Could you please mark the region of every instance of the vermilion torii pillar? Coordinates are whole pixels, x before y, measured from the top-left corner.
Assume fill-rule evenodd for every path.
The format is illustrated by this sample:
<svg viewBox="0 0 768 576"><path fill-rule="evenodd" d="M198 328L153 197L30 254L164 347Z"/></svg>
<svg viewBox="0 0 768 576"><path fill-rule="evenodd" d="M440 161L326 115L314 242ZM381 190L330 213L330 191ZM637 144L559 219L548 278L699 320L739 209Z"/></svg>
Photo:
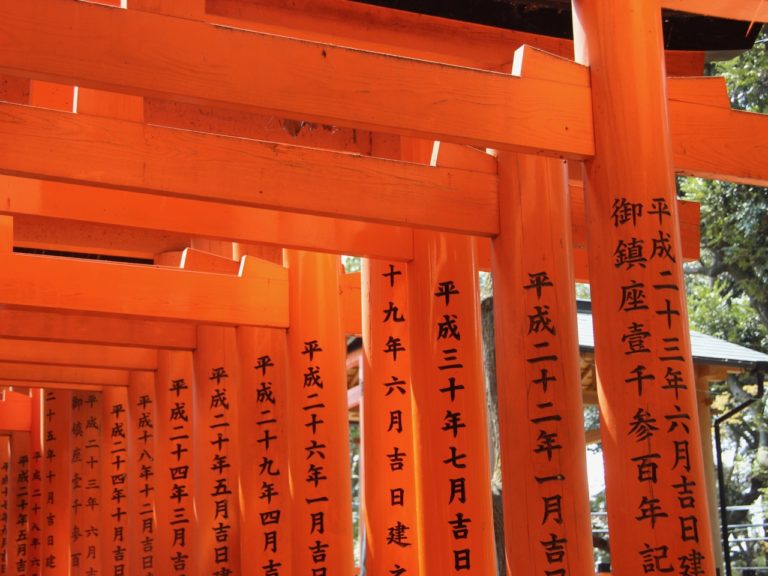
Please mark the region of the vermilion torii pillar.
<svg viewBox="0 0 768 576"><path fill-rule="evenodd" d="M412 407L411 357L409 331L408 284L405 264L365 259L362 265L362 325L364 356L362 415L363 461L365 470L362 494L365 527L366 571L370 576L385 576L400 573L418 576L419 570L420 532L417 521L417 492L415 482L414 426ZM394 341L400 341L402 349L396 354L387 352Z"/></svg>
<svg viewBox="0 0 768 576"><path fill-rule="evenodd" d="M289 437L293 428L287 417L288 355L286 330L260 327L241 326L237 328L237 339L241 369L241 383L236 398L240 411L240 422L237 442L240 455L240 511L241 515L240 546L246 553L241 556L243 573L278 573L279 569L288 570L292 562L292 548L291 513L292 491L289 481ZM270 522L276 510L280 510L280 522Z"/></svg>
<svg viewBox="0 0 768 576"><path fill-rule="evenodd" d="M414 231L414 260L408 266L410 312L411 316L411 349L416 436L414 440L417 457L417 486L420 491L420 521L424 536L421 541L421 574L464 574L468 576L492 574L495 566L485 395L482 367L477 275L471 238L425 231ZM392 355L406 351L401 341L388 340L385 350Z"/></svg>
<svg viewBox="0 0 768 576"><path fill-rule="evenodd" d="M195 509L199 525L194 552L198 557L200 573L221 574L240 573L239 526L239 473L238 450L236 444L238 427L236 394L240 384L240 369L235 327L198 326L198 346L195 353L194 419L194 487Z"/></svg>
<svg viewBox="0 0 768 576"><path fill-rule="evenodd" d="M659 0L573 0L577 61L590 65L595 137L595 157L586 162L585 186L590 274L595 327L596 350L613 574L620 576L657 572L692 575L713 575L714 571L693 372L682 272L682 259L667 108L661 13Z"/></svg>
<svg viewBox="0 0 768 576"><path fill-rule="evenodd" d="M289 381L287 415L292 427L288 442L292 491L292 549L291 568L294 574L351 576L354 572L352 542L351 485L349 470L349 438L346 396L345 351L339 304L339 284L340 260L338 256L296 251L286 251L290 277L290 328L288 334ZM270 527L279 523L283 513L281 508L276 507L260 521L263 527Z"/></svg>
<svg viewBox="0 0 768 576"><path fill-rule="evenodd" d="M507 572L511 574L587 576L594 573L587 482L571 234L566 167L562 160L504 152L499 154L500 199L500 233L493 243L494 304L499 422L501 440Z"/></svg>

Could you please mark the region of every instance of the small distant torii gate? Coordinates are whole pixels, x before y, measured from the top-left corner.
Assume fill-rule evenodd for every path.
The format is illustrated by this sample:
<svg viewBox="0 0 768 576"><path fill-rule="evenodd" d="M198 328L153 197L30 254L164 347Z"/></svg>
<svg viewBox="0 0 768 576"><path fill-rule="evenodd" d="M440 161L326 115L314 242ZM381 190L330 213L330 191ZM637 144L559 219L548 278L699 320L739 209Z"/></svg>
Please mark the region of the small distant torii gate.
<svg viewBox="0 0 768 576"><path fill-rule="evenodd" d="M364 352L361 516L367 576L486 576L496 573L476 283L479 269L493 272L507 573L554 576L593 574L573 282L589 281L592 290L613 574L630 576L656 572L687 576L714 575L720 561L713 543L682 277L682 261L698 258L698 207L675 198L675 173L764 185L768 182L768 118L731 110L722 78L701 78L704 54L663 52L661 7L768 23L768 3L758 0L573 0L574 42L332 0L128 0L127 6L56 0L0 2L0 324L0 473L2 477L0 565L6 574L344 576L354 574L344 334L363 334ZM340 275L339 253L365 256L361 275Z"/></svg>

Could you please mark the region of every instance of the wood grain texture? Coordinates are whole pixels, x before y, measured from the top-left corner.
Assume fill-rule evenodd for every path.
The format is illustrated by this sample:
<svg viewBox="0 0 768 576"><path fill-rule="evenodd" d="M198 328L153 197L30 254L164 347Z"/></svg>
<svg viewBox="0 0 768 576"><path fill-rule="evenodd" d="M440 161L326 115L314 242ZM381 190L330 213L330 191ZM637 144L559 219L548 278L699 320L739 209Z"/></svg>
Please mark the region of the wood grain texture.
<svg viewBox="0 0 768 576"><path fill-rule="evenodd" d="M230 29L145 12L114 10L90 4L49 0L32 0L24 3L7 3L0 8L4 31L0 44L0 71L22 76L67 82L83 86L195 102L225 104L246 109L270 111L282 117L424 137L576 157L591 156L593 147L587 116L590 108L589 91L562 85L556 81L524 80L504 75L275 36Z"/></svg>
<svg viewBox="0 0 768 576"><path fill-rule="evenodd" d="M496 176L461 170L435 168L421 165L263 142L154 127L131 122L57 112L9 104L0 104L0 172L63 181L83 183L184 197L371 221L456 230L486 236L496 232Z"/></svg>
<svg viewBox="0 0 768 576"><path fill-rule="evenodd" d="M0 262L7 274L7 280L0 287L0 301L9 306L96 313L180 321L237 325L252 325L287 327L287 272L279 266L246 258L239 276L199 273L153 266L119 264L52 257L33 256L11 253L11 244L6 243L0 256ZM0 223L6 231L12 227L12 218L2 216Z"/></svg>

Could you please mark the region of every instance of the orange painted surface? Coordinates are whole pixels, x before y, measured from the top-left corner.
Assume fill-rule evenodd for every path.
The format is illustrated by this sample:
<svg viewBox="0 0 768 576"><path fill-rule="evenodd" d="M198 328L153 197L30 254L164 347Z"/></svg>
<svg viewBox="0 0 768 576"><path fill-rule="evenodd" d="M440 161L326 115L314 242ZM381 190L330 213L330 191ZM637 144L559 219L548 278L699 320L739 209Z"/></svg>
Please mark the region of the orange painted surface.
<svg viewBox="0 0 768 576"><path fill-rule="evenodd" d="M740 20L751 22L768 22L768 4L763 0L662 0L661 5L666 8L724 18Z"/></svg>
<svg viewBox="0 0 768 576"><path fill-rule="evenodd" d="M31 418L30 414L31 406L31 400L27 395L11 391L7 391L4 398L0 403L0 428L4 431L29 431L31 426Z"/></svg>
<svg viewBox="0 0 768 576"><path fill-rule="evenodd" d="M194 354L195 375L194 398L194 421L193 445L195 466L193 483L196 513L199 527L195 541L195 553L198 557L200 574L209 574L228 568L234 574L240 573L239 522L238 506L239 482L239 452L237 447L239 411L235 393L240 387L240 367L235 328L200 326L198 330L198 347Z"/></svg>
<svg viewBox="0 0 768 576"><path fill-rule="evenodd" d="M156 449L155 426L156 419L155 382L155 373L141 372L133 372L128 390L128 436L129 455L131 468L128 473L132 476L131 497L128 502L129 539L134 556L134 564L133 568L135 576L152 576L156 574L155 553L157 525L155 508L156 490L155 479L159 472L156 467L155 457Z"/></svg>
<svg viewBox="0 0 768 576"><path fill-rule="evenodd" d="M144 101L142 97L81 87L78 89L77 106L77 113L121 119L136 122L144 122Z"/></svg>
<svg viewBox="0 0 768 576"><path fill-rule="evenodd" d="M576 0L577 60L590 64L595 117L596 160L586 163L585 185L591 283L602 437L606 472L606 491L613 571L617 574L639 574L647 571L715 574L707 501L684 290L679 222L676 202L662 51L662 35L658 1L637 2L626 0L595 2Z"/></svg>
<svg viewBox="0 0 768 576"><path fill-rule="evenodd" d="M417 231L415 235L415 259L408 269L409 287L409 308L412 318L411 337L414 413L416 420L417 485L421 496L419 517L424 535L421 553L421 574L449 574L486 575L495 570L495 558L487 441L485 390L482 365L477 276L471 239L456 236ZM394 356L398 344L388 341L386 348Z"/></svg>
<svg viewBox="0 0 768 576"><path fill-rule="evenodd" d="M12 253L12 217L0 216L3 241L0 245L0 260L13 281L0 285L0 299L7 304L143 317L192 321L208 321L234 325L242 323L285 327L287 320L287 296L285 292L286 272L272 264L247 259L238 276L187 272L154 266L144 266L20 254ZM51 278L68 278L67 291ZM175 285L174 299L166 297L168 285ZM259 299L250 297L256 292L266 297Z"/></svg>
<svg viewBox="0 0 768 576"><path fill-rule="evenodd" d="M246 205L250 207L355 219L388 224L408 223L440 228L453 227L465 232L487 235L495 232L494 203L495 178L491 175L423 166L365 156L152 126L133 122L38 109L9 104L0 104L0 135L15 142L14 148L0 147L0 159L3 173L28 177L134 190L140 192ZM575 86L570 88L584 93L575 96L583 112L588 111L588 88ZM54 137L62 144L54 150L45 147L43 140ZM168 149L174 150L173 156L163 153ZM536 83L552 84L541 80L529 80Z"/></svg>
<svg viewBox="0 0 768 576"><path fill-rule="evenodd" d="M593 575L592 539L586 467L580 361L576 316L568 194L567 169L562 161L537 157L500 153L500 207L502 232L493 243L494 306L496 349L496 368L505 523L504 531L508 574L546 575L562 570L575 576Z"/></svg>
<svg viewBox="0 0 768 576"><path fill-rule="evenodd" d="M156 382L156 406L157 416L155 432L155 469L156 509L157 531L155 541L155 569L157 574L178 575L196 575L195 539L197 523L193 506L193 445L192 441L193 419L193 394L194 372L192 352L161 351L159 355L159 364Z"/></svg>
<svg viewBox="0 0 768 576"><path fill-rule="evenodd" d="M12 576L26 576L29 565L29 525L30 493L30 463L31 459L30 444L30 432L13 432L11 436L11 462L9 483L10 489L10 497L8 533L8 574Z"/></svg>
<svg viewBox="0 0 768 576"><path fill-rule="evenodd" d="M241 512L240 541L241 550L246 551L241 560L243 573L256 574L277 570L290 571L294 557L303 551L293 547L294 534L291 529L293 496L289 482L289 438L297 428L288 421L288 359L287 334L283 330L240 327L237 331L242 383L236 397L240 408L240 427L238 439L240 463L240 508ZM279 522L275 517L279 512Z"/></svg>
<svg viewBox="0 0 768 576"><path fill-rule="evenodd" d="M364 362L362 374L364 383L361 411L363 463L364 471L362 495L366 550L366 574L373 576L387 576L404 569L404 574L420 574L419 557L421 533L417 517L417 491L415 481L414 423L412 406L413 392L409 327L413 321L408 304L408 283L405 264L364 259L362 271L362 303ZM403 349L395 355L386 352L389 342L400 342Z"/></svg>
<svg viewBox="0 0 768 576"><path fill-rule="evenodd" d="M0 335L5 338L17 338L33 340L43 340L129 346L142 346L165 349L193 349L196 345L195 326L170 322L95 316L72 313L62 314L37 310L19 310L1 309L0 314Z"/></svg>
<svg viewBox="0 0 768 576"><path fill-rule="evenodd" d="M43 390L42 433L42 489L41 516L39 520L41 524L41 575L46 576L58 576L67 569L70 562L70 496L69 469L70 465L71 393L66 391L55 391Z"/></svg>
<svg viewBox="0 0 768 576"><path fill-rule="evenodd" d="M133 488L131 473L132 464L128 449L128 397L127 388L112 387L103 390L101 407L102 417L102 451L101 480L102 494L100 531L102 572L105 576L120 576L124 574L131 574L136 560L135 549L130 546L129 531L129 502Z"/></svg>
<svg viewBox="0 0 768 576"><path fill-rule="evenodd" d="M56 0L34 0L3 7L0 17L8 25L0 50L0 70L22 75L56 77L85 86L235 107L332 125L351 126L413 136L582 157L592 155L591 130L584 113L589 106L589 91L551 81L522 80L499 74L297 40L283 36L236 33L200 22L131 11L106 10L83 3L60 3ZM307 90L300 77L322 78L322 89ZM52 44L43 40L51 34L60 35L65 28L67 40ZM109 29L113 33L102 37L88 32L95 29ZM254 82L252 71L258 68L261 81ZM47 19L33 18L43 10ZM513 111L507 103L517 103ZM165 154L166 161L176 155Z"/></svg>
<svg viewBox="0 0 768 576"><path fill-rule="evenodd" d="M4 575L8 574L9 526L10 519L9 514L10 502L10 471L11 455L10 451L11 445L11 439L10 435L2 435L0 438L0 574Z"/></svg>
<svg viewBox="0 0 768 576"><path fill-rule="evenodd" d="M43 474L43 423L42 419L43 403L43 391L38 388L32 388L30 447L31 452L30 471L30 484L29 513L28 517L29 525L28 567L30 575L35 576L41 573L42 563L41 559L42 547L43 501L43 484L42 480Z"/></svg>
<svg viewBox="0 0 768 576"><path fill-rule="evenodd" d="M71 529L72 551L71 574L75 576L101 573L102 562L105 552L101 545L102 507L107 505L106 501L111 495L109 491L110 485L103 485L102 470L106 465L104 460L109 458L109 453L101 448L106 442L104 434L101 394L93 392L73 392L72 397L72 492L72 525Z"/></svg>
<svg viewBox="0 0 768 576"><path fill-rule="evenodd" d="M289 439L291 486L294 499L292 508L293 552L291 567L294 574L331 574L335 576L349 576L353 574L351 493L345 361L345 346L339 302L339 287L340 259L336 256L287 251L287 260L289 268L291 328L288 335L289 378L287 415L293 432Z"/></svg>

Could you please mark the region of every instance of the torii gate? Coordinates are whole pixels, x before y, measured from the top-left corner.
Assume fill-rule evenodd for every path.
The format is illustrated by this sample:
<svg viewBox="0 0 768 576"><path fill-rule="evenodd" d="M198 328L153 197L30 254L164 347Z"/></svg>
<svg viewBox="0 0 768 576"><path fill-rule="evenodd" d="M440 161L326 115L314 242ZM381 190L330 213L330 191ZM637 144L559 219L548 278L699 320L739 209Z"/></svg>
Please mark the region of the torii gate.
<svg viewBox="0 0 768 576"><path fill-rule="evenodd" d="M0 383L7 391L0 410L4 570L10 574L353 575L343 335L362 332L365 344L363 511L366 575L484 575L495 573L476 288L478 269L494 272L507 569L510 574L584 575L593 573L583 445L573 282L586 279L592 285L613 573L716 574L682 283L682 261L698 257L698 207L675 199L673 174L682 173L760 184L768 183L766 117L730 110L722 79L701 79L702 53L663 54L661 6L751 21L768 22L768 5L760 0L573 0L575 42L429 18L338 0L129 0L127 9L59 0L7 1L0 4L0 230L0 319ZM339 253L368 257L361 277L339 275ZM103 255L131 262L99 262L28 253L30 249Z"/></svg>

